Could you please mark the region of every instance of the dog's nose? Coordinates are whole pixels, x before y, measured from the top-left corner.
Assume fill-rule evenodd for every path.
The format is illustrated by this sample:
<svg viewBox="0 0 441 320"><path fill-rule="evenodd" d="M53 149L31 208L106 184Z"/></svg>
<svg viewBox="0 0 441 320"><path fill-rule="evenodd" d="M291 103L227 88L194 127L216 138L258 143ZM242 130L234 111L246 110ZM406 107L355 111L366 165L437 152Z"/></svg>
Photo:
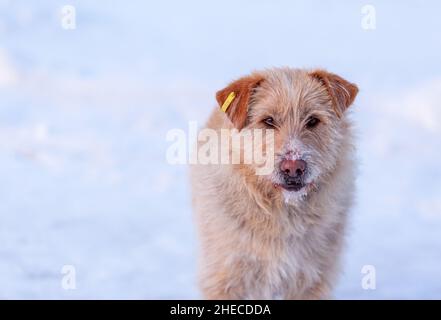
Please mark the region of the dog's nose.
<svg viewBox="0 0 441 320"><path fill-rule="evenodd" d="M295 177L299 178L302 177L306 169L306 162L303 160L297 159L299 160L283 160L280 165L280 170L287 175L291 177Z"/></svg>

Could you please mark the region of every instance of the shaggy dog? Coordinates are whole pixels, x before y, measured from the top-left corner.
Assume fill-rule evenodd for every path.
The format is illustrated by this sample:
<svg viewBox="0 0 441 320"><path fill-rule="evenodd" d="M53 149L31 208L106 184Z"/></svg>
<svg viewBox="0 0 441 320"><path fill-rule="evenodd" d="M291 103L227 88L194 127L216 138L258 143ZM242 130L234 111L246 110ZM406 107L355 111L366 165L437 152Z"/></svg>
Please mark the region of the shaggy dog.
<svg viewBox="0 0 441 320"><path fill-rule="evenodd" d="M339 260L343 245L347 218L354 192L354 166L351 127L346 110L353 102L358 91L357 86L336 75L323 70L305 70L286 68L274 68L242 77L215 94L221 108L213 111L205 127L216 133L230 129L229 142L237 132L265 132L264 138L271 132L273 138L271 146L266 140L259 145L266 156L272 155L274 160L271 170L266 174L256 174L258 163L245 163L241 157L238 163L226 162L195 164L191 168L193 202L201 242L200 257L200 285L205 297L209 299L322 299L329 298L338 273ZM239 148L226 144L229 157L244 151L248 145ZM220 148L219 143L207 142L212 149ZM197 148L202 147L200 140Z"/></svg>

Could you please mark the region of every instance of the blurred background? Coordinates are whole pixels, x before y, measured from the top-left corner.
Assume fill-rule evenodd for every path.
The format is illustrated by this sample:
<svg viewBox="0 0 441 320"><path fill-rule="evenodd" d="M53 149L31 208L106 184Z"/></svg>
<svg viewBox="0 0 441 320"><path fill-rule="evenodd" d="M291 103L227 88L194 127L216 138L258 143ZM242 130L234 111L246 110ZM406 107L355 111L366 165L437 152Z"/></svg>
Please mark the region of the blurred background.
<svg viewBox="0 0 441 320"><path fill-rule="evenodd" d="M353 211L342 276L334 296L342 299L441 298L441 40L441 4L437 1L413 2L385 1L211 1L4 1L0 0L0 298L16 299L137 298L200 298L196 283L196 262L197 242L193 225L186 166L167 164L165 154L170 143L164 139L168 130L178 128L187 130L189 120L203 123L216 104L213 95L229 81L253 70L274 66L323 67L358 84L361 92L351 109L357 132L359 170L356 205ZM364 265L374 265L376 273L376 290L367 290L362 287ZM64 265L75 267L75 289L66 291L62 283ZM75 9L75 29L66 28L62 7L71 4Z"/></svg>

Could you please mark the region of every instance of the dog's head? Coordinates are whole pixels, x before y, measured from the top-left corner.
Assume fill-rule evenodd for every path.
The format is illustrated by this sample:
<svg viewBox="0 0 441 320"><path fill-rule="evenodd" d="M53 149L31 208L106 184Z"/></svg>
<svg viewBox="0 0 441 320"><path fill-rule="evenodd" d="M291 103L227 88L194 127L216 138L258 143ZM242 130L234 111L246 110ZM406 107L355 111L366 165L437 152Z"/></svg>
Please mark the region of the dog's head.
<svg viewBox="0 0 441 320"><path fill-rule="evenodd" d="M337 75L321 70L309 71L284 68L255 73L233 82L228 86L218 92L216 97L219 104L223 105L228 96L234 91L235 99L225 112L227 116L238 130L249 129L274 129L274 165L272 172L259 180L283 192L285 200L294 199L300 199L319 184L322 178L330 173L335 168L347 138L349 124L346 119L345 111L353 102L358 91L356 86Z"/></svg>

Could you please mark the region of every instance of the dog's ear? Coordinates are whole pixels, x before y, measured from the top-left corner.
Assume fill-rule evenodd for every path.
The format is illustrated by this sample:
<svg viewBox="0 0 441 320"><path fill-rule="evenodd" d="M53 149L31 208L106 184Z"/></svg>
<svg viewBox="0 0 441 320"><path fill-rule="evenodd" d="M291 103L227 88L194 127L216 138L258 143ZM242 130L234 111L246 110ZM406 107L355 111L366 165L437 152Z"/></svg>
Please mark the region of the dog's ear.
<svg viewBox="0 0 441 320"><path fill-rule="evenodd" d="M226 114L237 129L241 130L246 125L249 103L254 90L259 86L264 79L263 77L257 74L253 74L241 78L231 83L226 87L216 93L216 99L220 107Z"/></svg>
<svg viewBox="0 0 441 320"><path fill-rule="evenodd" d="M336 74L330 73L324 70L315 70L309 74L314 78L320 81L326 88L331 98L332 104L335 111L340 118L343 113L353 102L358 92L358 87L354 84L349 82Z"/></svg>

